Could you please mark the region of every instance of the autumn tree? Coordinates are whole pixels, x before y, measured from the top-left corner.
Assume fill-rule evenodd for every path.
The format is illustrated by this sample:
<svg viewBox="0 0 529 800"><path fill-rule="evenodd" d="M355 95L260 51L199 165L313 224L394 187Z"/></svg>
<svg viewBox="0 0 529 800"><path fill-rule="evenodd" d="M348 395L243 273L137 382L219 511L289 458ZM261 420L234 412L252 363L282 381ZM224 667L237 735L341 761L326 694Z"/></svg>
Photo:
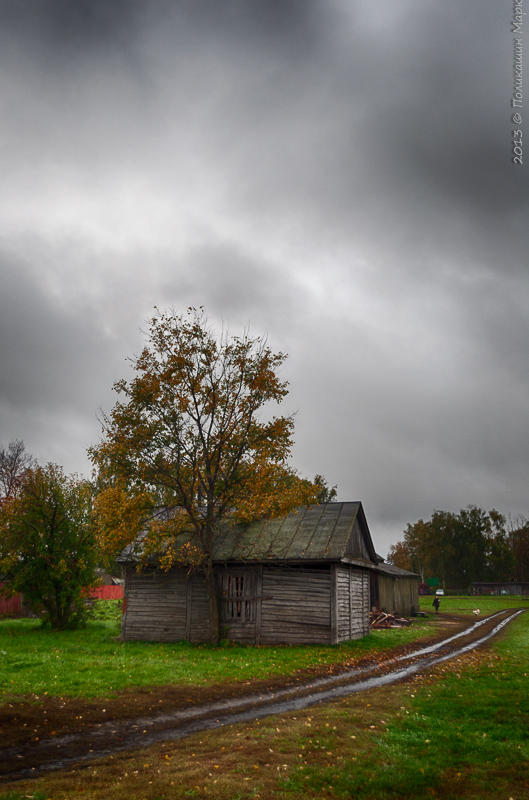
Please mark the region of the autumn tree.
<svg viewBox="0 0 529 800"><path fill-rule="evenodd" d="M187 314L157 312L150 324L147 344L140 356L132 360L136 375L131 381L120 380L113 387L122 398L103 420L103 440L89 451L104 488L97 498L100 538L107 550L135 542L141 531L140 555L144 559L162 549L162 567L180 564L203 572L209 599L211 642L219 641L219 602L213 566L215 552L227 523L247 521L266 516L282 516L293 508L316 500L316 487L309 481L301 480L288 465L294 425L293 416L263 416L263 408L270 402L280 403L287 393L287 383L279 379L278 372L286 357L283 353L273 353L261 337L251 338L246 331L240 338L223 331L219 337L214 334L202 309L189 309Z"/></svg>
<svg viewBox="0 0 529 800"><path fill-rule="evenodd" d="M408 571L416 572L412 558L412 555L406 541L398 541L395 545L391 545L388 551L387 562L389 564ZM422 573L416 573L421 575L421 579L424 579Z"/></svg>
<svg viewBox="0 0 529 800"><path fill-rule="evenodd" d="M0 450L0 507L6 499L16 496L17 492L20 487L26 469L30 468L34 463L32 456L26 452L24 442L17 439L11 441L7 448L2 447Z"/></svg>
<svg viewBox="0 0 529 800"><path fill-rule="evenodd" d="M324 476L319 474L315 475L313 483L315 484L317 491L317 504L325 504L331 502L336 502L337 494L337 485L329 487L328 483Z"/></svg>
<svg viewBox="0 0 529 800"><path fill-rule="evenodd" d="M0 571L8 581L8 594L23 593L26 604L36 611L57 630L77 626L84 621L86 610L82 590L95 584L96 546L92 518L92 486L88 481L64 474L59 466L49 463L45 468L34 465L25 471L16 495L5 502L0 512Z"/></svg>
<svg viewBox="0 0 529 800"><path fill-rule="evenodd" d="M407 564L409 569L420 574L423 580L428 577L438 577L443 585L466 590L474 581L497 580L508 580L513 570L513 555L505 525L505 518L494 509L488 512L471 505L457 513L439 510L434 511L430 520L408 524L402 540L390 548L388 561L396 566Z"/></svg>

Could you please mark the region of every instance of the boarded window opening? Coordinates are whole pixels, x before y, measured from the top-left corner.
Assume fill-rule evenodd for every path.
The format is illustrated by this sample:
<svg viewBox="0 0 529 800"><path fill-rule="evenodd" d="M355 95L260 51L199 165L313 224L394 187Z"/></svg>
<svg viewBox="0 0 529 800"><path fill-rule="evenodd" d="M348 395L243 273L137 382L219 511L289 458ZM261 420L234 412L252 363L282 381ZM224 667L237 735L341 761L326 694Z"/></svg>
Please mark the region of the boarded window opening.
<svg viewBox="0 0 529 800"><path fill-rule="evenodd" d="M232 621L239 620L242 622L251 622L255 620L256 605L255 590L255 576L251 574L231 574L226 576L227 580L225 585L224 596L227 602L225 608L226 617L227 621Z"/></svg>

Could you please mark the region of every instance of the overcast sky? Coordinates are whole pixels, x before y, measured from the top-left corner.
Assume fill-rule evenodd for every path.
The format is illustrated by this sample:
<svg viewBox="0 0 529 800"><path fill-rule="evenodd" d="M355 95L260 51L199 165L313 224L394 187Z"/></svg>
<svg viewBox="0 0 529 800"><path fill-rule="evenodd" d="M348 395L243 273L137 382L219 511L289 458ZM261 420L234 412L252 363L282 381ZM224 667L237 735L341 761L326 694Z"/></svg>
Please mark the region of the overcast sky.
<svg viewBox="0 0 529 800"><path fill-rule="evenodd" d="M529 516L529 275L528 166L512 164L512 129L523 129L529 155L529 121L514 125L512 0L85 0L2 0L0 7L0 274L0 445L21 437L38 461L91 475L85 449L99 438L98 407L109 411L115 401L112 382L129 374L126 358L140 351L152 309L204 305L213 322L225 321L236 334L249 322L253 334L267 333L271 347L290 353L282 374L291 383L282 411L298 411L293 464L306 477L322 472L344 500L362 500L376 548L383 556L409 523L430 516L434 509L458 511L469 504Z"/></svg>

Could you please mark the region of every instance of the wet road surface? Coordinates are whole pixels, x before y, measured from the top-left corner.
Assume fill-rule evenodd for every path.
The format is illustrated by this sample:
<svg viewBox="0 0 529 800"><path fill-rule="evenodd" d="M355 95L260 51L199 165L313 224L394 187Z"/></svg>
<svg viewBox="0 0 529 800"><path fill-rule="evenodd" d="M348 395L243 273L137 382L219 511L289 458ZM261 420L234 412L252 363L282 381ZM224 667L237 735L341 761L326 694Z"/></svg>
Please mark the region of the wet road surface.
<svg viewBox="0 0 529 800"><path fill-rule="evenodd" d="M127 720L104 722L91 729L29 743L16 747L0 748L0 780L8 781L37 776L42 773L85 764L94 759L125 751L148 746L160 741L183 738L197 732L301 709L347 695L400 681L449 659L457 657L484 644L524 610L500 612L475 622L463 630L434 644L397 657L389 658L382 662L319 678L287 688L208 703L185 709Z"/></svg>

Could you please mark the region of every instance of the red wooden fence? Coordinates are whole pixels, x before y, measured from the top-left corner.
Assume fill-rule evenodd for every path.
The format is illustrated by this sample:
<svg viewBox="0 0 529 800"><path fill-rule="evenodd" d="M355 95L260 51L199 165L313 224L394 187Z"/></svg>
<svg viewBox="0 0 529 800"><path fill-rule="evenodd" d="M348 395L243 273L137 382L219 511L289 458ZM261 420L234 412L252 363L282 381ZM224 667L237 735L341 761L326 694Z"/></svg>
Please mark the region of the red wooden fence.
<svg viewBox="0 0 529 800"><path fill-rule="evenodd" d="M17 594L8 599L3 593L4 587L6 587L6 583L0 582L0 616L14 616L21 613L22 599L22 594ZM104 585L93 589L88 592L89 596L95 599L119 599L123 598L124 592L123 587L118 585Z"/></svg>
<svg viewBox="0 0 529 800"><path fill-rule="evenodd" d="M19 594L13 596L9 598L3 593L6 584L0 581L0 615L15 615L20 613L21 609L21 602L22 596Z"/></svg>
<svg viewBox="0 0 529 800"><path fill-rule="evenodd" d="M124 592L123 586L115 585L104 585L91 590L88 594L95 599L119 599L123 598Z"/></svg>

